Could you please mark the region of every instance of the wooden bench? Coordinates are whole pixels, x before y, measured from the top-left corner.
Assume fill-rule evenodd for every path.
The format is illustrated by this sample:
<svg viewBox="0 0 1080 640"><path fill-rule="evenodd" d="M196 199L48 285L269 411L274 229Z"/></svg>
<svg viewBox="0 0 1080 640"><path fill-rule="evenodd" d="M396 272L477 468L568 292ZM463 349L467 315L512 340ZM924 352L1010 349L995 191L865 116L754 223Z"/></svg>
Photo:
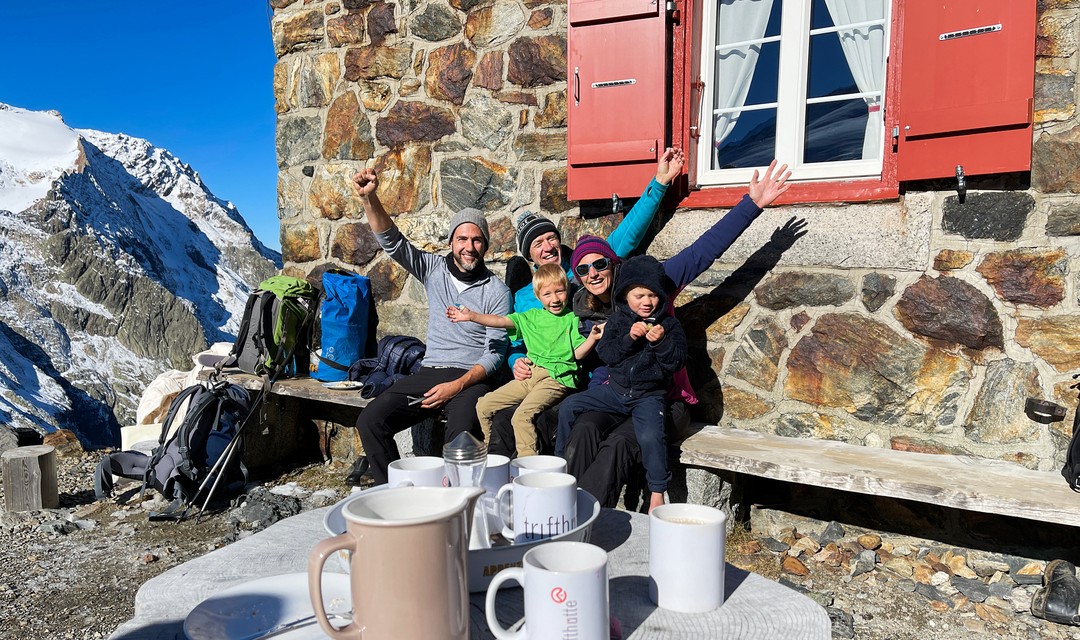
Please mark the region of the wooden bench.
<svg viewBox="0 0 1080 640"><path fill-rule="evenodd" d="M960 509L1080 527L1080 496L1072 491L1059 473L1034 471L1010 462L966 456L929 454L868 447L827 440L785 437L725 427L706 426L682 442L680 461L687 465L722 470L826 488L916 501Z"/></svg>
<svg viewBox="0 0 1080 640"><path fill-rule="evenodd" d="M258 466L264 459L281 458L281 440L290 441L301 446L309 443L304 442L303 429L313 421L322 421L348 427L355 425L360 413L371 401L362 397L358 390L338 390L324 387L324 382L311 378L287 378L274 381L268 399L278 405L283 419L276 425L280 434L268 439L266 446L260 446L259 438L245 440L246 448L255 450L250 466ZM432 445L432 439L437 435L437 419L430 418L399 434L396 438L399 449L403 455L442 455ZM255 394L263 388L263 378L233 369L222 371L225 380L242 386ZM330 435L324 432L319 435L319 446L325 460L331 457ZM354 438L353 444L345 447L350 453L342 457L348 458L358 453L359 440L354 429L349 429L345 432ZM201 375L200 379L208 379L209 372Z"/></svg>

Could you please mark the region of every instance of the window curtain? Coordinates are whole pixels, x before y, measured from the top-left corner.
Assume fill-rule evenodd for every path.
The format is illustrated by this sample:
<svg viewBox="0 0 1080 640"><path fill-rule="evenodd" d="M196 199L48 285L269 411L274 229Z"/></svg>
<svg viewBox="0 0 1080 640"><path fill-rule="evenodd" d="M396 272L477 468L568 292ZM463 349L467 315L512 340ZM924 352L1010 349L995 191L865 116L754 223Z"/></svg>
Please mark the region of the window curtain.
<svg viewBox="0 0 1080 640"><path fill-rule="evenodd" d="M717 154L719 146L734 128L741 112L737 110L745 104L761 48L761 44L747 44L732 48L725 48L723 43L737 43L764 38L774 0L720 0L717 18L717 32L715 109L735 109L715 116L713 133L714 145L714 167L719 165Z"/></svg>
<svg viewBox="0 0 1080 640"><path fill-rule="evenodd" d="M883 87L885 46L885 26L881 25L864 26L848 30L839 30L837 34L850 71L860 92L879 92L878 97L867 97L868 118L864 135L862 159L878 158L881 149L883 120L881 109L881 92ZM838 26L874 20L883 20L885 16L884 0L824 0L834 24Z"/></svg>

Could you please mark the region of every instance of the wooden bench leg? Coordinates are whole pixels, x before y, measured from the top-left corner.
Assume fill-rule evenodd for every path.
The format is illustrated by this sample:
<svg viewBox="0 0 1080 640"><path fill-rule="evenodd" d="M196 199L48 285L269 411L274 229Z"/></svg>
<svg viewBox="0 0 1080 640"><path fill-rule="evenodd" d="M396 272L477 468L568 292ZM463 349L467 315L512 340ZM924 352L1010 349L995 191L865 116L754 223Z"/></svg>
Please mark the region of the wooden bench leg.
<svg viewBox="0 0 1080 640"><path fill-rule="evenodd" d="M47 445L36 445L15 448L4 452L0 461L4 486L5 508L8 512L16 512L59 507L56 456L54 447Z"/></svg>

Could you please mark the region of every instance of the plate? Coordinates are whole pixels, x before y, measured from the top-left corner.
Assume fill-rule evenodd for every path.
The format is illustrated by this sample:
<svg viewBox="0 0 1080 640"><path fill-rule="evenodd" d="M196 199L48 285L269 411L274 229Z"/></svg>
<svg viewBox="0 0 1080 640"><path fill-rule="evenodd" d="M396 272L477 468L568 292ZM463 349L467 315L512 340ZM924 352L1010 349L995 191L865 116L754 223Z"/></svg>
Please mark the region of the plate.
<svg viewBox="0 0 1080 640"><path fill-rule="evenodd" d="M194 608L184 621L184 634L190 640L221 640L256 637L281 625L295 621L303 621L294 628L273 636L282 640L311 640L327 638L314 616L308 590L308 578L306 573L294 573L267 577L237 585L207 598ZM327 613L349 615L351 608L350 584L348 575L323 572L322 581L324 603Z"/></svg>
<svg viewBox="0 0 1080 640"><path fill-rule="evenodd" d="M322 387L333 390L357 390L363 388L363 383L356 381L343 380L345 381L328 382L321 384Z"/></svg>
<svg viewBox="0 0 1080 640"><path fill-rule="evenodd" d="M523 555L536 545L558 540L588 542L590 531L601 510L599 502L585 490L577 488L577 520L579 524L575 529L554 537L522 544L509 544L483 549L472 549L468 553L469 592L484 592L496 574L501 570L510 566L521 566ZM345 504L361 495L374 491L386 489L389 485L381 485L351 495L338 503L325 514L323 520L324 527L330 535L338 535L345 532L345 519L342 512ZM347 573L349 569L348 552L342 551L337 554L340 564ZM507 589L515 583L506 582Z"/></svg>

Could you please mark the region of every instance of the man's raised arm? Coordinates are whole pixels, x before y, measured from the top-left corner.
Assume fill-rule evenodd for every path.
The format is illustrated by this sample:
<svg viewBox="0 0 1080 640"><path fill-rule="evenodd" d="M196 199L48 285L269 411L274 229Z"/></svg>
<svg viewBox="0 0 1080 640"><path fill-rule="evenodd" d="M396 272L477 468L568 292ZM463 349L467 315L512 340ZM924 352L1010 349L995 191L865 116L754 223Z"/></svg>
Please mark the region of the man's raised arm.
<svg viewBox="0 0 1080 640"><path fill-rule="evenodd" d="M371 230L375 233L385 232L393 226L392 220L383 207L376 192L378 181L377 175L373 169L365 168L353 176L354 186L366 212Z"/></svg>

